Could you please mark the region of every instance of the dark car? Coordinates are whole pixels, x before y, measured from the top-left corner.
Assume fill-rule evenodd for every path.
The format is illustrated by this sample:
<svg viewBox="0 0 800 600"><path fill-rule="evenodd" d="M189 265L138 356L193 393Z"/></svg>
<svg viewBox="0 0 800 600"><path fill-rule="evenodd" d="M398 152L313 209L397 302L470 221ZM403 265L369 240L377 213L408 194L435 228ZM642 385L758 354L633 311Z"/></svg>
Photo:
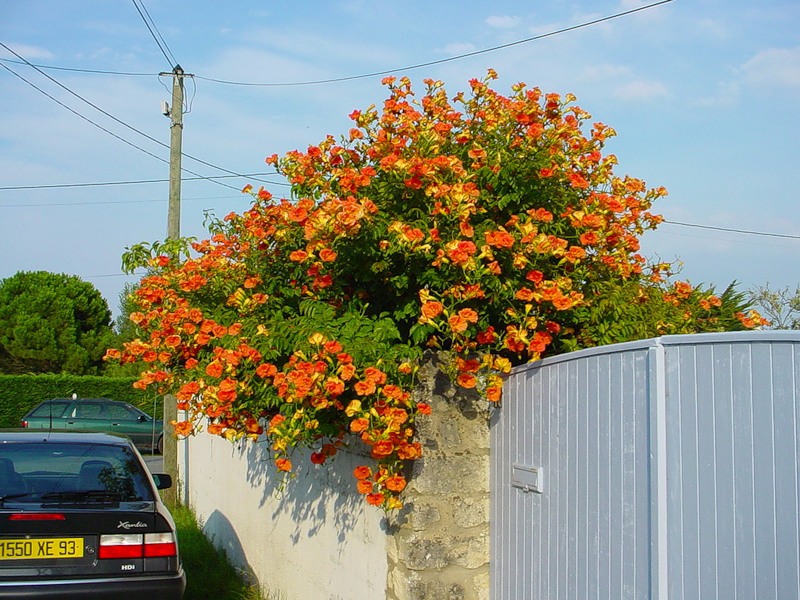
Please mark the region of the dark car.
<svg viewBox="0 0 800 600"><path fill-rule="evenodd" d="M75 398L56 398L41 403L26 414L21 421L22 428L57 430L84 430L123 434L130 438L140 451L163 452L163 424L161 420L156 420L137 408L128 403L104 398L79 399Z"/></svg>
<svg viewBox="0 0 800 600"><path fill-rule="evenodd" d="M185 576L179 557L174 521L156 491L173 485L169 475L150 475L139 453L128 438L110 434L79 432L0 430L0 599L106 599L181 599L185 588Z"/></svg>

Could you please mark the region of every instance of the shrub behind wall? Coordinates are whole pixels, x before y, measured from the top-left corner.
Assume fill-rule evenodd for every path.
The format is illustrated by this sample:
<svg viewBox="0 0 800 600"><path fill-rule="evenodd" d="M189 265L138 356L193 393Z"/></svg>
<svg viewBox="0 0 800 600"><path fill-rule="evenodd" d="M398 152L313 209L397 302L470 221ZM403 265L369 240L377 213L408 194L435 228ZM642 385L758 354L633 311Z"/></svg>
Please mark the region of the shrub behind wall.
<svg viewBox="0 0 800 600"><path fill-rule="evenodd" d="M136 378L128 377L79 376L48 374L41 375L0 375L0 428L18 427L21 417L34 406L45 400L58 397L71 397L73 393L82 398L91 398L104 397L129 402L151 415L162 416L162 398L153 393L134 389L132 385Z"/></svg>

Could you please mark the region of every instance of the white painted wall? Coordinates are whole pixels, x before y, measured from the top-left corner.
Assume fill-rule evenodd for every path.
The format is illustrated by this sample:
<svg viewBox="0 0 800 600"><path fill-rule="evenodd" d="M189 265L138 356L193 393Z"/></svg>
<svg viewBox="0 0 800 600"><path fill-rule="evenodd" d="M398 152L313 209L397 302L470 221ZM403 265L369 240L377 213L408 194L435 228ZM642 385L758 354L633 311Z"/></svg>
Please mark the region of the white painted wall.
<svg viewBox="0 0 800 600"><path fill-rule="evenodd" d="M364 460L350 453L341 452L327 465L318 467L310 463L307 453L296 453L292 458L296 475L283 486L264 443L232 443L220 438L202 433L179 444L178 452L182 500L191 506L203 524L204 530L217 546L224 548L233 564L255 576L262 587L279 600L363 600L385 598L388 567L387 558L387 537L382 511L367 505L355 489L352 470Z"/></svg>

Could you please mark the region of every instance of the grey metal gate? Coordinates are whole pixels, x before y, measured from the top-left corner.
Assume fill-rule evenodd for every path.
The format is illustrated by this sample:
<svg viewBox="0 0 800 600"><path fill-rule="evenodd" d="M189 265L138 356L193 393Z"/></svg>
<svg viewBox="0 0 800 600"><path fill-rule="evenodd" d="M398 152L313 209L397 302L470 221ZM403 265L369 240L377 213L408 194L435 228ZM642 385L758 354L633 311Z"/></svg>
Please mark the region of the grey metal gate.
<svg viewBox="0 0 800 600"><path fill-rule="evenodd" d="M606 599L699 600L800 600L800 402L800 332L748 332L665 337L571 353L515 369L506 384L502 409L495 412L492 425L492 600Z"/></svg>

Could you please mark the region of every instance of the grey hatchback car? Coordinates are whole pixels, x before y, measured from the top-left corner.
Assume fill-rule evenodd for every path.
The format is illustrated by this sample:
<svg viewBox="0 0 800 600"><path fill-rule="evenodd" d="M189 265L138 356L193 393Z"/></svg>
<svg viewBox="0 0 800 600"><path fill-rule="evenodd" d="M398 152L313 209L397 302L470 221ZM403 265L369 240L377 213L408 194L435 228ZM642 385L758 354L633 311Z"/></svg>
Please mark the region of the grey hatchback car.
<svg viewBox="0 0 800 600"><path fill-rule="evenodd" d="M104 599L123 600L148 599L179 600L183 594L186 581L179 555L175 523L156 491L172 485L169 475L151 475L131 441L125 437L100 433L14 430L2 430L0 434L0 599Z"/></svg>

